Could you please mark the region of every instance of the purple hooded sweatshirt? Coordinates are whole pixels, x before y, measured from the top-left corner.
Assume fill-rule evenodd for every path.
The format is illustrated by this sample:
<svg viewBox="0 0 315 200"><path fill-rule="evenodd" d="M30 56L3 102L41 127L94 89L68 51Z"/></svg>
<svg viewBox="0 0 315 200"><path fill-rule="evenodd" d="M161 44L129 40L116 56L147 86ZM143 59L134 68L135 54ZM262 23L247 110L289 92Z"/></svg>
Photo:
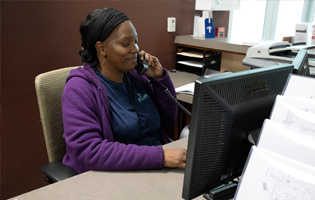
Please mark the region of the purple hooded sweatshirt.
<svg viewBox="0 0 315 200"><path fill-rule="evenodd" d="M164 155L162 146L140 146L132 144L126 144L115 141L111 127L110 110L110 104L106 89L90 66L86 63L84 67L80 67L71 71L66 81L66 84L62 98L62 104L64 131L64 136L66 144L66 155L64 156L63 163L70 167L78 174L89 170L112 171L162 168ZM160 139L163 145L171 141L161 129L165 127L173 126L177 118L177 105L166 95L164 87L154 79L149 79L145 76L139 76L135 70L128 72L139 83L155 104L160 114L161 128L158 130L160 134ZM159 81L169 89L175 98L175 90L167 71L163 69L165 76Z"/></svg>

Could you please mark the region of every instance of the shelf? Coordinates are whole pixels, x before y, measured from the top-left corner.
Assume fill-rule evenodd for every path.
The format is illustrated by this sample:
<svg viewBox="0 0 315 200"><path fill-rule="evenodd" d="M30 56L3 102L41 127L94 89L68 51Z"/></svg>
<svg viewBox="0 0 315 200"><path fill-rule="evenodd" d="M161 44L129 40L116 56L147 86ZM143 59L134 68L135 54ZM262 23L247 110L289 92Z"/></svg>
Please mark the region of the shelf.
<svg viewBox="0 0 315 200"><path fill-rule="evenodd" d="M187 51L189 52L178 52L177 55L185 56L189 57L200 58L202 59L203 57L203 53L201 52L191 51ZM206 57L208 57L212 55L206 54Z"/></svg>
<svg viewBox="0 0 315 200"><path fill-rule="evenodd" d="M190 73L194 73L200 76L204 75L206 69L211 69L215 70L220 71L221 59L221 52L206 51L201 49L195 48L177 46L176 59L176 69L179 70L185 71Z"/></svg>

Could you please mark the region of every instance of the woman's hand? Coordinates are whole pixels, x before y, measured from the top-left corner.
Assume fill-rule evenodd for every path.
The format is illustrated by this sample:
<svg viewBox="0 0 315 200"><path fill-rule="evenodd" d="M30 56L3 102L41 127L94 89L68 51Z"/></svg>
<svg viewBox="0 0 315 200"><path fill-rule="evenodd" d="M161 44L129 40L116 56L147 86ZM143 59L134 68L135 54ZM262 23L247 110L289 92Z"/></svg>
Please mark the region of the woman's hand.
<svg viewBox="0 0 315 200"><path fill-rule="evenodd" d="M175 149L164 149L164 167L174 167L185 168L186 158L186 156L187 150L183 148L177 148Z"/></svg>
<svg viewBox="0 0 315 200"><path fill-rule="evenodd" d="M163 76L164 76L162 67L158 59L159 58L157 58L142 50L139 54L141 60L145 59L148 63L149 64L149 68L145 74L148 76L151 76L157 79L163 78Z"/></svg>

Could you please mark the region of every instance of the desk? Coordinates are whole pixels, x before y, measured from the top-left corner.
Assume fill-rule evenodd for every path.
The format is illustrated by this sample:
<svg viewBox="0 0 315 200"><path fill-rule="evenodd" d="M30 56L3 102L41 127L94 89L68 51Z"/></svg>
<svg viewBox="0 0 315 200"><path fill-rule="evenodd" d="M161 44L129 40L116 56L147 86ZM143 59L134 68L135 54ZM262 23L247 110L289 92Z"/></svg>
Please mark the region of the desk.
<svg viewBox="0 0 315 200"><path fill-rule="evenodd" d="M206 50L222 52L221 67L221 71L229 70L234 72L239 71L246 70L250 69L246 66L242 65L242 60L245 58L247 51L251 46L243 45L243 42L241 40L234 38L205 38L197 37L190 35L183 35L181 36L176 36L174 43L179 46L183 46ZM315 58L315 48L308 50L308 54L309 58ZM311 70L311 74L315 74L315 68L313 67L309 69Z"/></svg>
<svg viewBox="0 0 315 200"><path fill-rule="evenodd" d="M203 38L197 37L190 35L183 35L181 36L176 36L174 43L179 47L184 47L195 48L201 50L221 52L221 72L228 70L233 72L247 70L250 68L243 65L242 61L245 57L249 46L242 45L242 41L240 40L228 38Z"/></svg>
<svg viewBox="0 0 315 200"><path fill-rule="evenodd" d="M184 35L182 36L176 36L175 39L175 43L178 44L195 47L203 49L217 51L231 53L237 54L246 55L247 51L250 46L248 46L242 45L242 41L234 39L228 38L210 38L212 39L206 38L197 37L190 35Z"/></svg>
<svg viewBox="0 0 315 200"><path fill-rule="evenodd" d="M73 177L60 182L49 185L10 199L13 200L44 200L55 200L59 199L74 200L84 200L89 199L94 200L115 199L130 199L134 200L149 199L155 199L159 200L163 199L168 200L181 200L184 174L184 169L165 169L159 170L134 171L120 172L110 172L90 171ZM163 146L164 149L177 148L182 147L187 148L187 143L188 139L186 138L167 144ZM195 199L197 200L201 200L204 198L200 196Z"/></svg>

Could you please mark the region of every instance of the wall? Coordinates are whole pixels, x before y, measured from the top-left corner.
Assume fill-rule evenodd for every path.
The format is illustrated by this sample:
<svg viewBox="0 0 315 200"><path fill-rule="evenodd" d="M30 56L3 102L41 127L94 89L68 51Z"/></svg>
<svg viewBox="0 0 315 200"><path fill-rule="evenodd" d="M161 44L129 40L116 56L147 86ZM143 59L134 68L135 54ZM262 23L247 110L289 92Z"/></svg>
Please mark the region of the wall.
<svg viewBox="0 0 315 200"><path fill-rule="evenodd" d="M192 34L193 26L193 16L197 13L194 9L195 2L191 0L161 0L133 1L129 0L95 1L52 1L40 0L38 1L1 1L1 107L1 199L6 199L46 185L44 175L39 171L40 166L48 161L40 120L34 85L35 76L46 71L70 66L81 65L78 53L80 46L79 23L83 21L88 13L96 8L111 7L121 10L128 15L136 27L139 37L139 47L158 57L164 67L171 69L175 67L175 53L174 36ZM166 23L168 17L177 17L177 32L168 34ZM213 17L217 17L218 25L227 24L228 12L216 12Z"/></svg>

